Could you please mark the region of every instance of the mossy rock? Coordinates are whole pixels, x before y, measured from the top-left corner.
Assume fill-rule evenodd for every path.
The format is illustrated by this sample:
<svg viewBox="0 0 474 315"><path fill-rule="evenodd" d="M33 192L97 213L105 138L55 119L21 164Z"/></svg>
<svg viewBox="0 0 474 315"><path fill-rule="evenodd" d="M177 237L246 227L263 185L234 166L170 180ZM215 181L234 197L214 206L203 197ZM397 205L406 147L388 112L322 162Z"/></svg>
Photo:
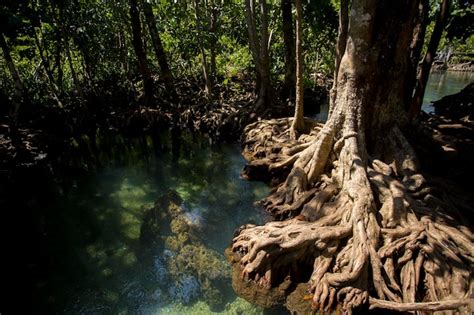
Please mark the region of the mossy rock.
<svg viewBox="0 0 474 315"><path fill-rule="evenodd" d="M171 223L174 218L178 217L179 214L183 212L182 208L183 201L176 191L170 190L158 198L155 202L154 207L147 210L145 212L144 218L140 233L140 243L145 250L155 247L163 247L165 240L165 236L172 234L171 227Z"/></svg>

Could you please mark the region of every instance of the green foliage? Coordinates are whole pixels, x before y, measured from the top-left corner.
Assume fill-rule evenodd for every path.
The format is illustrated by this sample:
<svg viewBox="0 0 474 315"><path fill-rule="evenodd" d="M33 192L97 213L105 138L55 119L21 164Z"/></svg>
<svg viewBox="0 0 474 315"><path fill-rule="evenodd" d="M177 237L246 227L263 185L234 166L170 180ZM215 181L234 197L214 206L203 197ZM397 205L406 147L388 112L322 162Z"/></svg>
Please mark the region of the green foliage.
<svg viewBox="0 0 474 315"><path fill-rule="evenodd" d="M228 82L229 79L237 77L251 67L252 59L251 55L247 47L239 45L236 39L223 35L219 40L219 44L221 48L222 46L221 53L217 57L217 63L218 75L224 78L223 84L224 83Z"/></svg>
<svg viewBox="0 0 474 315"><path fill-rule="evenodd" d="M308 26L304 43L305 59L305 64L310 65L309 69L311 74L321 72L319 73L331 74L334 70L335 44L337 36L338 18L337 8L334 0L312 0L303 8L305 20Z"/></svg>
<svg viewBox="0 0 474 315"><path fill-rule="evenodd" d="M140 92L140 74L132 42L128 0L112 1L86 0L70 1L53 1L43 0L23 1L5 0L0 7L0 21L2 32L6 37L12 58L23 83L28 100L35 104L34 108L56 106L55 93L66 107L99 100L117 106L135 102ZM194 2L181 0L142 0L150 3L154 12L157 27L174 77L202 80L202 69L200 55L201 47L205 50L209 60L211 51L215 53L216 66L215 83L226 85L233 80L240 79L254 70L248 42L248 35L243 2L239 0L213 0L199 1L199 23L197 23ZM316 73L332 74L335 41L337 30L337 14L338 0L313 0L304 3L304 53L306 82L310 82ZM285 68L280 1L268 0L271 65L273 83L279 84ZM12 100L14 96L14 85L3 54L0 52L0 85L2 97ZM142 15L142 38L151 70L154 74L159 75L159 66L154 54L150 35ZM73 82L73 70L79 82ZM138 9L143 12L140 0ZM214 27L212 21L214 17L216 22Z"/></svg>
<svg viewBox="0 0 474 315"><path fill-rule="evenodd" d="M472 1L452 1L449 20L445 28L438 47L438 51L442 51L449 48L454 52L466 56L453 56L450 62L454 63L470 61L470 57L466 54L474 53L474 28L472 22L474 18L474 7L470 2ZM423 53L425 52L435 25L436 19L439 13L440 6L439 2L430 1L429 23L427 26L425 43Z"/></svg>

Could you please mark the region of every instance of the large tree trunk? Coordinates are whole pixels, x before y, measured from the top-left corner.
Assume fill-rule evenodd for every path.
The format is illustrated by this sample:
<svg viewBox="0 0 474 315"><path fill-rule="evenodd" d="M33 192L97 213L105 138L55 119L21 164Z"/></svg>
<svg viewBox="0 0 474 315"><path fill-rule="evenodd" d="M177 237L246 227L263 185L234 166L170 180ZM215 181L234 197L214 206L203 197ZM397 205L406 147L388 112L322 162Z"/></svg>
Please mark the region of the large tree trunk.
<svg viewBox="0 0 474 315"><path fill-rule="evenodd" d="M294 26L292 15L292 0L281 0L282 27L284 47L285 49L285 71L283 88L282 95L285 98L293 98L296 84L296 71L295 42L293 32L293 24Z"/></svg>
<svg viewBox="0 0 474 315"><path fill-rule="evenodd" d="M129 0L129 10L132 32L132 42L137 59L139 68L142 78L144 86L144 105L146 106L150 105L153 99L153 82L146 57L146 54L143 45L142 36L142 32L140 20L140 16L138 8L137 0Z"/></svg>
<svg viewBox="0 0 474 315"><path fill-rule="evenodd" d="M147 2L142 0L143 7L146 20L151 37L155 55L158 61L160 68L162 77L167 89L172 89L173 83L173 77L169 65L167 61L166 54L159 34L156 25L155 17L153 13L152 5Z"/></svg>
<svg viewBox="0 0 474 315"><path fill-rule="evenodd" d="M416 119L420 114L427 82L433 61L434 61L441 37L449 15L451 0L443 0L441 4L440 11L435 24L428 47L420 68L417 80L414 94L409 113L410 119Z"/></svg>
<svg viewBox="0 0 474 315"><path fill-rule="evenodd" d="M262 226L248 225L242 227L233 241L234 262L240 262L241 276L266 288L276 287L285 279L308 279L307 288L312 294L312 307L324 310L334 309L337 303L344 312L351 312L354 308L365 305L375 308L398 309L403 311L455 309L468 306L474 259L474 234L464 225L454 219L447 204L434 197L419 171L415 153L401 131L408 122L403 103L405 88L403 80L409 70L409 49L412 38L417 1L352 0L351 4L346 45L337 76L336 94L331 114L324 125L315 124L311 134L294 142L288 137L289 119L258 122L248 127L244 141L246 158L252 159L249 164L263 169L265 165L274 175L289 170L288 176L263 203L267 210L283 222L271 222Z"/></svg>
<svg viewBox="0 0 474 315"><path fill-rule="evenodd" d="M302 41L302 11L301 0L295 0L296 12L296 89L295 112L294 117L291 128L291 136L293 139L297 139L299 135L304 132L304 107L303 100L304 96L303 73Z"/></svg>
<svg viewBox="0 0 474 315"><path fill-rule="evenodd" d="M3 54L5 60L14 84L16 100L15 101L14 107L12 110L12 115L15 119L19 110L20 104L23 98L24 90L23 84L20 77L16 67L11 56L9 47L6 42L3 32L0 32L0 46L2 50Z"/></svg>

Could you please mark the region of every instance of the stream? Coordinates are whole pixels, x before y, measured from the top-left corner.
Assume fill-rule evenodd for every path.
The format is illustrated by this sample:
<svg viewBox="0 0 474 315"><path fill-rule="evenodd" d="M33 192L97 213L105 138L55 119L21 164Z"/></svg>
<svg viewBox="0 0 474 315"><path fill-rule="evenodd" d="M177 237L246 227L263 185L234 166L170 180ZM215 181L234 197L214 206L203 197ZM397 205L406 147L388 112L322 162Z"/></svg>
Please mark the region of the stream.
<svg viewBox="0 0 474 315"><path fill-rule="evenodd" d="M52 214L48 226L48 254L53 270L46 281L39 283L37 288L40 293L41 313L92 314L205 314L214 313L237 314L261 314L263 310L235 296L231 287L229 263L223 264L228 281L220 289L224 302L216 309L212 309L202 298L206 289L196 276L185 272L177 278L171 276L169 267L175 253L163 248L150 251L149 258L140 253L140 232L146 210L152 207L156 199L170 189L176 191L184 201L187 214L200 224L199 239L209 252L224 262L224 250L229 245L234 231L242 224L252 222L258 224L265 220L264 213L253 205L254 201L264 197L270 190L264 183L244 181L239 178L244 162L238 145L228 145L214 146L206 145L189 152L175 161L169 153L144 157L140 160L120 166L113 164L84 177L70 180L70 187L54 200L48 212Z"/></svg>
<svg viewBox="0 0 474 315"><path fill-rule="evenodd" d="M470 72L442 71L444 72L434 72L430 73L429 79L423 100L422 110L429 114L434 113L434 109L432 102L436 101L440 99L445 96L457 93L459 92L470 83L474 82L474 73Z"/></svg>
<svg viewBox="0 0 474 315"><path fill-rule="evenodd" d="M470 83L474 82L474 73L470 72L448 71L441 72L431 72L427 84L422 106L422 110L427 113L432 114L434 113L434 108L432 104L433 102L438 100L445 96L457 93L459 92ZM325 104L320 107L319 113L313 116L313 118L325 121L327 120L328 104Z"/></svg>

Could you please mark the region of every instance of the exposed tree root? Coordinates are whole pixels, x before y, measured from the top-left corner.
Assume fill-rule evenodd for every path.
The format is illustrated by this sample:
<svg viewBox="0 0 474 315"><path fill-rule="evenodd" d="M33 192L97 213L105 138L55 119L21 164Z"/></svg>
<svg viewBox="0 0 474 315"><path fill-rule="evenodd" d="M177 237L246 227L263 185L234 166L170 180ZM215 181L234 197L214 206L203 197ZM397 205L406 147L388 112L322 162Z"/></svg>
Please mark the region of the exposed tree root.
<svg viewBox="0 0 474 315"><path fill-rule="evenodd" d="M284 221L269 222L263 226L245 226L233 240L233 251L241 255L242 277L254 280L263 287L271 287L280 281L286 270L310 257L314 262L308 288L312 295L312 306L323 310L334 309L338 303L344 312L350 313L354 308L368 304L372 308L382 308L401 311L426 311L457 310L461 312L472 310L472 300L469 295L474 285L472 274L474 259L474 236L470 229L452 215L451 206L433 195L419 171L415 153L398 128L393 126L388 137L388 144L377 149L378 155L368 156L363 134L357 131L354 120L336 108L326 125L314 124L312 132L294 141L289 140L289 119L283 119L259 122L247 127L244 154L249 162L268 166L267 171L286 170L288 175L262 203L278 219L295 218Z"/></svg>

